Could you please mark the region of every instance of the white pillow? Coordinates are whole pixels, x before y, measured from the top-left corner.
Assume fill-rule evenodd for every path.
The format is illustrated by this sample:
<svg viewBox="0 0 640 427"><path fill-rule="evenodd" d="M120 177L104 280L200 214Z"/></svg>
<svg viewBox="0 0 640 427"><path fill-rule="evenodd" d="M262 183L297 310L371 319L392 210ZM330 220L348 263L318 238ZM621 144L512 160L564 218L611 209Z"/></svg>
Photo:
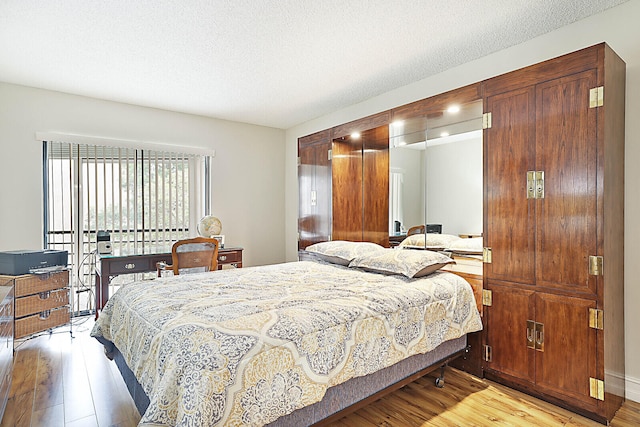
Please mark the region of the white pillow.
<svg viewBox="0 0 640 427"><path fill-rule="evenodd" d="M458 236L448 234L430 233L425 234L417 234L411 235L404 239L399 245L402 247L417 247L431 249L444 249L450 246L452 243L462 239Z"/></svg>
<svg viewBox="0 0 640 427"><path fill-rule="evenodd" d="M449 251L462 254L482 254L483 248L483 237L475 237L473 238L462 238L458 240L453 242L447 249Z"/></svg>
<svg viewBox="0 0 640 427"><path fill-rule="evenodd" d="M306 251L313 253L325 261L341 265L348 266L351 260L358 256L384 250L385 248L380 245L370 242L361 242L339 241L330 241L317 243L307 247Z"/></svg>
<svg viewBox="0 0 640 427"><path fill-rule="evenodd" d="M410 278L418 278L430 274L448 264L456 262L447 256L440 253L428 250L417 250L383 249L385 250L357 257L350 262L349 267L356 267L369 271L387 274L401 274Z"/></svg>

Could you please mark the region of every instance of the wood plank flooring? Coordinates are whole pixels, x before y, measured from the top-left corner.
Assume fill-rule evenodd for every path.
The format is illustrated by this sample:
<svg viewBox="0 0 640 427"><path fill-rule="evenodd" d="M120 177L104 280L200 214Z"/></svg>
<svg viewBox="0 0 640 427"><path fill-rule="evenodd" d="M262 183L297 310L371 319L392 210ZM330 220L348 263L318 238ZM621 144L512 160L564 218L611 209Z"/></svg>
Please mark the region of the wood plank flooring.
<svg viewBox="0 0 640 427"><path fill-rule="evenodd" d="M68 328L58 328L53 333L16 343L13 382L9 401L0 427L95 427L135 427L140 418L115 365L104 356L102 346L88 335L94 323L90 316L74 319L73 339ZM578 415L490 381L480 379L448 367L445 376L445 388L435 388L433 376L427 376L335 422L332 426L343 427L491 426L598 426L601 425ZM640 426L640 403L626 402L610 424L615 427Z"/></svg>

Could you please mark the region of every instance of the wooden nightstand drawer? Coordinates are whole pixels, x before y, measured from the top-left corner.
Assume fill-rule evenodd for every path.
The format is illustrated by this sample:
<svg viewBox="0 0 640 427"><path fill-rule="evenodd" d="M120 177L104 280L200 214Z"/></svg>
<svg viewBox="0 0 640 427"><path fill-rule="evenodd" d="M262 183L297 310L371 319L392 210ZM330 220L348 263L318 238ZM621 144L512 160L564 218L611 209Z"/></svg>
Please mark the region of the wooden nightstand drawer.
<svg viewBox="0 0 640 427"><path fill-rule="evenodd" d="M15 317L18 318L40 312L68 305L69 303L69 292L67 288L51 291L47 291L32 295L15 299Z"/></svg>
<svg viewBox="0 0 640 427"><path fill-rule="evenodd" d="M232 250L220 250L218 254L218 262L219 264L242 263L242 249L234 249Z"/></svg>
<svg viewBox="0 0 640 427"><path fill-rule="evenodd" d="M51 328L69 323L70 319L69 307L63 307L50 310L46 310L38 313L15 320L15 338L21 338L32 334L41 331Z"/></svg>
<svg viewBox="0 0 640 427"><path fill-rule="evenodd" d="M65 288L69 286L69 270L64 270L62 271L36 275L37 274L33 274L21 276L15 276L15 298L19 297L62 288Z"/></svg>

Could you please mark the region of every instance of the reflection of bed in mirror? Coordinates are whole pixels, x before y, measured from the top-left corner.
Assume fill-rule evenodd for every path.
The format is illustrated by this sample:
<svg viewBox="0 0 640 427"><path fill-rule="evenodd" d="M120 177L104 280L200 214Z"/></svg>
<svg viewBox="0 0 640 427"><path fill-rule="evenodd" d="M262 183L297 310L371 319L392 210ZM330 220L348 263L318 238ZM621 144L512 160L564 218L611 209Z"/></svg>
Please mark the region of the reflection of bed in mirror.
<svg viewBox="0 0 640 427"><path fill-rule="evenodd" d="M170 277L130 284L114 294L101 314L92 333L103 343L108 354L113 356L143 418L140 424L167 425L191 421L193 425L212 425L211 418L222 424L232 421L240 425L310 425L361 401L362 405L377 399L381 390L398 388L466 352L466 333L482 329L476 306L480 292L458 275L440 270L423 277L410 278L405 275L373 273L320 259L275 265ZM405 251L379 248L385 258Z"/></svg>

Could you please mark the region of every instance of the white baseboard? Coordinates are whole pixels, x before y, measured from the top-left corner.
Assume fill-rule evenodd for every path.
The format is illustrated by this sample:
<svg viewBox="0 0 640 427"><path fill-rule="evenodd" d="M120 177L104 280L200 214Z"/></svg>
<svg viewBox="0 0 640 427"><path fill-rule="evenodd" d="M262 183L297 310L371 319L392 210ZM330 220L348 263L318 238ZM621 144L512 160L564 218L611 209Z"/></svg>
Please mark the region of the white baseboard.
<svg viewBox="0 0 640 427"><path fill-rule="evenodd" d="M640 403L640 379L626 376L625 380L626 392L626 399L629 400Z"/></svg>

